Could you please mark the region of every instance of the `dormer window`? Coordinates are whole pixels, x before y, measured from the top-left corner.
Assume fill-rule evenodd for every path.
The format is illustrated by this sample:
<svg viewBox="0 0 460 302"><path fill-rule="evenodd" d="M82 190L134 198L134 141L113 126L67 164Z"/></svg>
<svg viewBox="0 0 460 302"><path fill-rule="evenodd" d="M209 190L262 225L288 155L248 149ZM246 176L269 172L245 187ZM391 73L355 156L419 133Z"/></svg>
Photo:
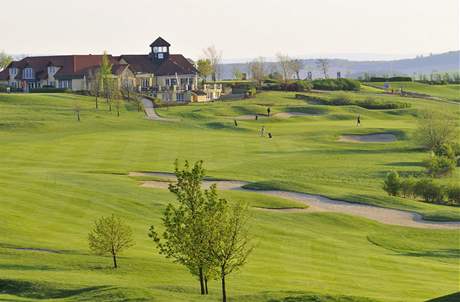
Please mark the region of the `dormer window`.
<svg viewBox="0 0 460 302"><path fill-rule="evenodd" d="M48 74L50 75L54 75L56 72L56 67L54 66L48 66Z"/></svg>
<svg viewBox="0 0 460 302"><path fill-rule="evenodd" d="M16 77L18 70L16 69L18 68L13 67L9 68L9 70L10 78L14 78Z"/></svg>
<svg viewBox="0 0 460 302"><path fill-rule="evenodd" d="M154 62L161 63L161 61L168 59L169 55L169 50L170 44L166 41L160 37L159 37L150 45L151 49L151 51L150 55Z"/></svg>
<svg viewBox="0 0 460 302"><path fill-rule="evenodd" d="M28 67L23 70L23 78L26 79L33 79L33 72L32 68Z"/></svg>

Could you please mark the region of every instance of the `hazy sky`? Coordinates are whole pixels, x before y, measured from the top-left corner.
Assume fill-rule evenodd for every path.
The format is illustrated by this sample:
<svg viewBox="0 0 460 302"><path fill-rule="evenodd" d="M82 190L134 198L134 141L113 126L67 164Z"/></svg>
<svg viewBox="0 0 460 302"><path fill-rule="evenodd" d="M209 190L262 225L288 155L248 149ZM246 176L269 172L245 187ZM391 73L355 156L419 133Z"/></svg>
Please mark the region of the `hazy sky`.
<svg viewBox="0 0 460 302"><path fill-rule="evenodd" d="M388 57L409 56L417 54L436 53L459 49L459 0L258 0L127 0L2 0L0 24L0 49L13 54L75 54L100 53L105 49L114 54L145 53L149 51L148 45L158 36L162 36L172 44L172 51L194 58L200 57L204 47L213 45L222 50L225 59L243 59L259 56L272 57L279 51L295 56L332 56L369 58L384 55Z"/></svg>

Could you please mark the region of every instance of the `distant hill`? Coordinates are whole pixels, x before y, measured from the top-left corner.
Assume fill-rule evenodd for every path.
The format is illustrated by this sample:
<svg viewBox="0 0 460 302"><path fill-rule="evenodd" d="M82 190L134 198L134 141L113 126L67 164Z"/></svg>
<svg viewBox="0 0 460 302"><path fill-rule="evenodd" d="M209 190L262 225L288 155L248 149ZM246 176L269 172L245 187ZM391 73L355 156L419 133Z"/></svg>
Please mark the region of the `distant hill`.
<svg viewBox="0 0 460 302"><path fill-rule="evenodd" d="M433 72L450 72L459 71L460 67L460 51L452 51L450 52L409 59L405 59L384 61L354 61L342 59L330 59L329 77L334 78L339 70L343 77L347 77L356 78L366 73L374 75L403 75L414 76L414 74L429 74ZM248 64L244 63L235 63L231 64L222 64L221 75L221 79L231 79L233 76L233 70L238 69L243 72L248 72ZM304 79L307 75L308 71L312 71L313 77L320 77L321 75L316 65L316 59L303 59L304 67L300 75ZM278 67L276 62L270 62L266 64L269 71L276 71Z"/></svg>

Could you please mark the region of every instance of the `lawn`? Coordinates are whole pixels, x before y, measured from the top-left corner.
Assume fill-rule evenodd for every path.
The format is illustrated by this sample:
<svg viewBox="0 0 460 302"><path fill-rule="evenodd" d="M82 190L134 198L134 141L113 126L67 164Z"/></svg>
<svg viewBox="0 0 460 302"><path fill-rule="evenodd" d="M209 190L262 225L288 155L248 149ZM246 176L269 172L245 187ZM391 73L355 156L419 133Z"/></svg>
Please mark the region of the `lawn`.
<svg viewBox="0 0 460 302"><path fill-rule="evenodd" d="M453 104L427 100L381 96L383 100L409 102L410 108L394 110L368 110L354 106L322 106L295 99L293 93L261 93L255 99L163 108L158 111L161 116L176 118L178 122L151 122L128 103L119 118L103 104L95 111L93 98L68 94L0 94L0 212L3 222L0 227L0 301L219 301L219 283L212 282L209 297L200 297L197 281L182 267L160 256L147 236L148 226L160 224L162 211L174 197L164 190L139 187L140 178L126 176L131 171L172 171L174 159L204 160L209 177L243 180L273 188L324 195L328 197L414 211L434 220L460 220L460 209L387 196L381 187L384 174L393 169L408 174L420 174L423 170L421 163L428 155L412 139L420 109L430 108L458 115L460 108ZM459 291L460 239L457 231L417 229L386 225L362 218L336 213L284 213L263 211L257 208L303 207L293 201L246 192L222 192L230 200L246 200L253 206L251 231L256 248L245 267L230 277L228 284L231 301L422 301ZM122 216L134 229L136 245L119 260L120 270L110 269L110 258L90 255L87 245L87 232L96 217L112 213ZM341 134L394 133L399 141L387 144L338 142ZM240 115L265 114L268 105L273 112L305 112L313 114L286 119L261 117L257 120L240 120L236 129L232 121ZM263 126L274 135L272 139L258 137L258 130ZM81 122L77 122L73 109L77 101L82 107ZM368 93L348 93L353 98L366 98ZM361 115L362 125L359 129L354 123L357 115ZM442 182L458 181L457 172Z"/></svg>
<svg viewBox="0 0 460 302"><path fill-rule="evenodd" d="M397 91L401 88L405 91L413 92L441 98L447 100L460 102L460 84L435 85L431 85L423 83L415 82L389 82L389 89L393 89ZM382 82L370 83L374 85L383 87L384 83Z"/></svg>

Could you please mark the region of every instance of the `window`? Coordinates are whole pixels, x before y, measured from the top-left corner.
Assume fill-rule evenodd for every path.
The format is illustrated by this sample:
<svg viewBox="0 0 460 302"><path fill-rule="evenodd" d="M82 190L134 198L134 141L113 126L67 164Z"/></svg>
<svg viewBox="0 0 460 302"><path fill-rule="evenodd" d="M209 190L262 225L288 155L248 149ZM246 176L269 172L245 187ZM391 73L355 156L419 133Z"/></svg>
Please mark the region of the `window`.
<svg viewBox="0 0 460 302"><path fill-rule="evenodd" d="M13 78L16 76L18 71L17 68L13 67L9 69L10 77Z"/></svg>
<svg viewBox="0 0 460 302"><path fill-rule="evenodd" d="M184 93L177 93L176 96L176 101L180 102L184 102L185 101L185 97Z"/></svg>
<svg viewBox="0 0 460 302"><path fill-rule="evenodd" d="M170 79L171 87L173 85L177 85L177 80L175 78L171 78L173 79Z"/></svg>
<svg viewBox="0 0 460 302"><path fill-rule="evenodd" d="M32 68L28 67L23 70L23 78L26 79L33 79L33 72Z"/></svg>
<svg viewBox="0 0 460 302"><path fill-rule="evenodd" d="M59 88L70 89L72 88L72 81L70 80L62 80L60 81L59 82Z"/></svg>
<svg viewBox="0 0 460 302"><path fill-rule="evenodd" d="M48 74L50 75L54 75L55 71L56 73L56 68L53 66L49 66L48 69Z"/></svg>
<svg viewBox="0 0 460 302"><path fill-rule="evenodd" d="M165 85L168 86L170 86L170 80L168 79L165 80Z"/></svg>
<svg viewBox="0 0 460 302"><path fill-rule="evenodd" d="M164 58L164 54L162 53L158 53L158 59L163 59Z"/></svg>

